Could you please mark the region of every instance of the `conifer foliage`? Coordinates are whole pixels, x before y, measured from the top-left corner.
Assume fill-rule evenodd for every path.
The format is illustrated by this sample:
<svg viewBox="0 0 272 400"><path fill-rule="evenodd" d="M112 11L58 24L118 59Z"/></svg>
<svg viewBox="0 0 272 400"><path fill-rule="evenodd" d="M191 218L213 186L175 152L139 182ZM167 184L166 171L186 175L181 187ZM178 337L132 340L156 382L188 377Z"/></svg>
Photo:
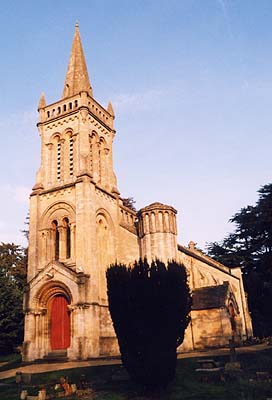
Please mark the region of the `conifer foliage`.
<svg viewBox="0 0 272 400"><path fill-rule="evenodd" d="M26 272L27 258L25 249L12 243L1 243L0 246L0 355L7 354L13 351L16 347L22 343L23 339L23 326L24 322L23 309L23 291L26 280Z"/></svg>
<svg viewBox="0 0 272 400"><path fill-rule="evenodd" d="M133 380L151 388L164 386L174 378L176 365L176 348L183 342L185 330L190 320L189 314L191 307L191 297L185 267L173 261L166 265L158 260L149 265L145 259L135 263L133 268L120 264L111 265L107 271L107 277L109 308L120 349L123 364Z"/></svg>
<svg viewBox="0 0 272 400"><path fill-rule="evenodd" d="M254 206L250 205L243 208L232 217L229 221L235 224L235 228L234 232L228 235L221 243L216 242L208 244L208 254L220 262L230 267L239 266L242 268L245 287L248 294L248 302L253 324L254 334L261 337L272 336L272 321L271 314L272 292L272 183L262 186L258 191L259 197L257 202Z"/></svg>

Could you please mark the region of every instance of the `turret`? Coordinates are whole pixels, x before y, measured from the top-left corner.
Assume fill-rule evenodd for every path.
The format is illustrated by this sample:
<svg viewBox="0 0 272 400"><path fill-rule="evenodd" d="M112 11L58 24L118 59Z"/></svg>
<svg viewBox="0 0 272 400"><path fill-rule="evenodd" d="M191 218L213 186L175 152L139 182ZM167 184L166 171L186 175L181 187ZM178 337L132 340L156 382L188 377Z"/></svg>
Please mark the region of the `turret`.
<svg viewBox="0 0 272 400"><path fill-rule="evenodd" d="M148 206L143 208L138 212L139 226L140 250L140 254L142 258L147 257L149 262L157 258L165 262L168 260L176 259L177 253L177 239L176 216L177 212L173 207L156 202L151 204Z"/></svg>

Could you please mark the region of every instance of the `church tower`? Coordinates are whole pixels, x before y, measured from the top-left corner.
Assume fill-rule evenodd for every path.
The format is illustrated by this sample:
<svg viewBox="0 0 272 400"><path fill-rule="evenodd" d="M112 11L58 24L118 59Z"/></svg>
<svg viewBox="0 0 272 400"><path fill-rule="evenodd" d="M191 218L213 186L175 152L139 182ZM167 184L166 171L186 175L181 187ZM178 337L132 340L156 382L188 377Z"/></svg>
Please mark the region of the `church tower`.
<svg viewBox="0 0 272 400"><path fill-rule="evenodd" d="M121 234L125 240L130 242L130 254L135 260L139 255L135 225L136 213L122 205L118 190L112 162L112 144L114 137L114 113L110 101L106 110L94 99L77 24L75 30L71 53L61 100L47 106L43 93L38 106L39 117L38 128L41 140L41 163L30 198L29 256L28 269L28 291L25 297L25 326L24 359L28 361L47 357L55 352L61 352L70 359L80 359L99 356L117 350L112 343L115 339L107 307L105 270L108 265L118 259L126 261L122 248L118 248L117 237ZM122 226L122 215L126 220Z"/></svg>

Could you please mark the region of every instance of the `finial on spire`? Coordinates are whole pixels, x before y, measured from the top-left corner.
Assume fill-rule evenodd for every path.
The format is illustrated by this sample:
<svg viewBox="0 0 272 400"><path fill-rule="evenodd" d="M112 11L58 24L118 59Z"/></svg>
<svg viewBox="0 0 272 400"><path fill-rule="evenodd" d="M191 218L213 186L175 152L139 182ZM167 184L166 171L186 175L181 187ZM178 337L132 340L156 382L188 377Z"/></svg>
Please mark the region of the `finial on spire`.
<svg viewBox="0 0 272 400"><path fill-rule="evenodd" d="M77 19L76 21L75 28L79 28L79 24Z"/></svg>
<svg viewBox="0 0 272 400"><path fill-rule="evenodd" d="M83 91L88 93L92 97L92 90L89 79L86 63L82 46L78 26L78 22L76 22L75 31L73 40L71 53L65 80L63 94L63 98L71 97Z"/></svg>
<svg viewBox="0 0 272 400"><path fill-rule="evenodd" d="M46 107L46 103L44 91L43 93L42 91L38 106L38 111L43 108Z"/></svg>
<svg viewBox="0 0 272 400"><path fill-rule="evenodd" d="M114 117L115 116L113 108L112 103L109 101L108 105L107 110L109 113L110 114Z"/></svg>

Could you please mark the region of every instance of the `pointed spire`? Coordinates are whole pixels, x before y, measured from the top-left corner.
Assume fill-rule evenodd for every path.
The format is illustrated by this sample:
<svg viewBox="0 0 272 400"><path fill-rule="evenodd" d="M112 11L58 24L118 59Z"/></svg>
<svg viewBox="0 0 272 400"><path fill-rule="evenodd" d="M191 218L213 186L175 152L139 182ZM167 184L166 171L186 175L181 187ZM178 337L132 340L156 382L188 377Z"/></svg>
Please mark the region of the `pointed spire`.
<svg viewBox="0 0 272 400"><path fill-rule="evenodd" d="M78 22L76 22L75 30L70 58L66 75L65 84L64 82L63 98L69 97L77 94L82 91L88 92L88 94L92 96L92 90L89 79L86 63L79 33Z"/></svg>
<svg viewBox="0 0 272 400"><path fill-rule="evenodd" d="M108 105L107 110L109 113L110 114L114 117L115 116L113 108L112 103L109 101Z"/></svg>
<svg viewBox="0 0 272 400"><path fill-rule="evenodd" d="M38 106L38 110L39 110L46 107L46 103L44 91L43 93L42 91Z"/></svg>

